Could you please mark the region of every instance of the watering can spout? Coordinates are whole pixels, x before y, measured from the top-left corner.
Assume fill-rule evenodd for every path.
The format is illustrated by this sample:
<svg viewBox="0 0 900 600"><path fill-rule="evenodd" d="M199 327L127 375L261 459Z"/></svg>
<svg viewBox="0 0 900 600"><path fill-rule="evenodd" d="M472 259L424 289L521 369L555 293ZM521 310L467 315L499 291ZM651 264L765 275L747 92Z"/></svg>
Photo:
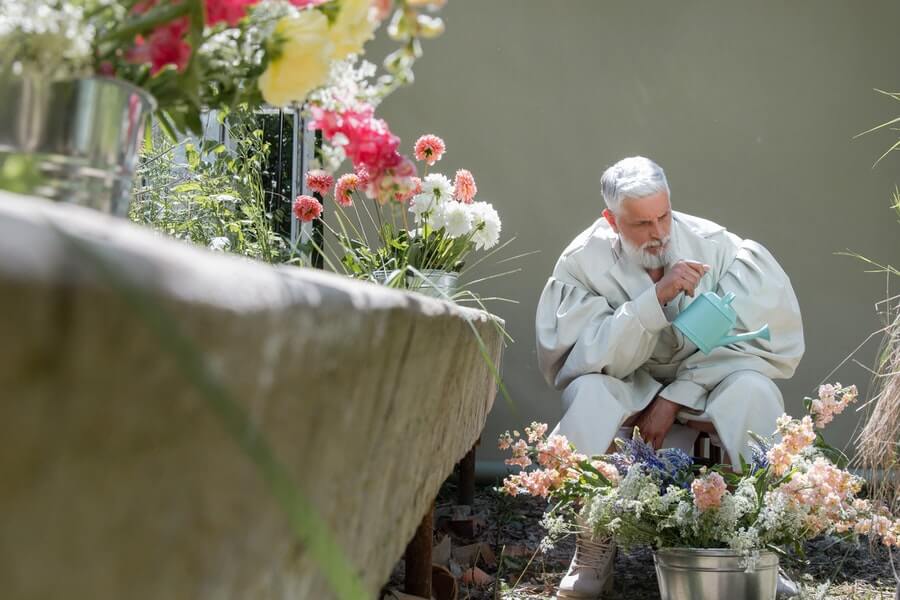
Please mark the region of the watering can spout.
<svg viewBox="0 0 900 600"><path fill-rule="evenodd" d="M753 339L760 338L767 340L770 340L770 334L768 325L764 325L764 326L754 331L732 336L728 336L724 337L718 341L717 346L723 346L736 343L748 341Z"/></svg>

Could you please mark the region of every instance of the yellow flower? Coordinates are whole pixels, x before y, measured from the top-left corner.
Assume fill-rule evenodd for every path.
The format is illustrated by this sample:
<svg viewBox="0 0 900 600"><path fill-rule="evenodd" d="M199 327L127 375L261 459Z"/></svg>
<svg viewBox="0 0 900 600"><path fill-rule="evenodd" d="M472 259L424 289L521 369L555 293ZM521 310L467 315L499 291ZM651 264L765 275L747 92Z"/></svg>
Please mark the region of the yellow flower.
<svg viewBox="0 0 900 600"><path fill-rule="evenodd" d="M316 10L305 10L295 17L283 17L276 25L274 35L283 41L279 56L270 62L257 83L265 101L274 106L284 106L294 102L303 102L309 92L325 83L328 77L331 62L334 57L334 46L330 37L327 17L321 12Z"/></svg>
<svg viewBox="0 0 900 600"><path fill-rule="evenodd" d="M334 43L336 58L340 60L351 54L362 54L363 44L374 37L374 33L377 23L372 12L371 0L341 0L338 14L331 28L331 39Z"/></svg>

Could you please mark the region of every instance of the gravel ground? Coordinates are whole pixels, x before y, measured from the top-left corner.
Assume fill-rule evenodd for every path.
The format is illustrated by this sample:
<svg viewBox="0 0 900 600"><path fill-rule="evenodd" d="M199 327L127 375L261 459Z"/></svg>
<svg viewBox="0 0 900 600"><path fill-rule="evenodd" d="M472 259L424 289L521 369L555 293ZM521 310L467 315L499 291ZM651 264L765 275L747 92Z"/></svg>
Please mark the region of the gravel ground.
<svg viewBox="0 0 900 600"><path fill-rule="evenodd" d="M547 553L537 551L544 532L539 522L546 507L546 502L526 496L511 498L484 486L477 489L473 512L479 527L474 537L463 537L448 524L455 497L453 482L444 485L436 504L436 543L449 534L454 548L485 541L499 558L496 564L479 558L477 565L494 580L484 585L459 583L459 600L531 600L555 598L555 588L566 570L574 550L574 538L568 537ZM893 600L895 583L888 555L881 547L871 550L866 546L854 546L823 537L807 543L805 559L781 563L802 589L801 600ZM618 552L614 591L608 600L654 600L659 598L652 555L648 549L638 549L628 553ZM395 569L388 585L402 590L403 566L401 561ZM458 576L467 565L451 561L450 570Z"/></svg>

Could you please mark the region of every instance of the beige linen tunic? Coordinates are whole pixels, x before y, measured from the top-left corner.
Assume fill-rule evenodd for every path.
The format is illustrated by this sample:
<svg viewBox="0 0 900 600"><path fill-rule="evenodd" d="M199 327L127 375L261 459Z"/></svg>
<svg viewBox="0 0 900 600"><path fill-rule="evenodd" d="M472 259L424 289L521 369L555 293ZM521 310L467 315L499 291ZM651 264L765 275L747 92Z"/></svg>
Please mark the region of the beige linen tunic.
<svg viewBox="0 0 900 600"><path fill-rule="evenodd" d="M774 431L776 418L783 412L783 399L770 379L791 377L804 353L804 339L799 305L788 277L771 254L757 242L742 239L710 221L673 211L673 241L677 257L706 263L712 268L701 280L694 297L706 291L733 292L738 331L755 329L768 322L772 341L758 339L717 348L705 356L670 323L694 299L682 293L665 307L660 307L652 280L640 265L624 256L618 237L603 217L582 233L563 252L541 295L536 316L537 359L546 381L563 392L564 415L554 432L566 435L580 451L591 454L604 453L624 420L647 406L657 394L685 407L678 417L712 421L736 466L739 453L749 458L747 428L766 436Z"/></svg>

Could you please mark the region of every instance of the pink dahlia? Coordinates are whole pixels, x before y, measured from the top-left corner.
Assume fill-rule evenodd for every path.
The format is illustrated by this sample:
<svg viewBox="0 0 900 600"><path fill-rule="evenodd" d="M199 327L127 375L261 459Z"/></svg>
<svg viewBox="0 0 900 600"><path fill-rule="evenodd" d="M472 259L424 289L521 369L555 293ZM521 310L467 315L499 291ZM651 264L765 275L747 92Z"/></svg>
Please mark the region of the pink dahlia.
<svg viewBox="0 0 900 600"><path fill-rule="evenodd" d="M461 169L456 172L454 187L456 200L466 204L471 204L477 192L477 187L473 176L469 170Z"/></svg>
<svg viewBox="0 0 900 600"><path fill-rule="evenodd" d="M416 142L414 148L414 153L417 160L424 161L429 165L433 165L441 159L446 149L444 141L440 138L432 134L428 134L420 137Z"/></svg>
<svg viewBox="0 0 900 600"><path fill-rule="evenodd" d="M348 173L340 177L337 182L335 189L335 200L337 204L343 207L347 207L352 206L352 193L360 188L360 177L356 174Z"/></svg>
<svg viewBox="0 0 900 600"><path fill-rule="evenodd" d="M320 169L316 169L308 172L306 175L306 181L307 185L312 191L324 196L328 194L334 184L334 177L326 171Z"/></svg>
<svg viewBox="0 0 900 600"><path fill-rule="evenodd" d="M375 177L370 179L366 188L366 195L383 205L392 200L399 202L405 202L412 198L416 183L416 169L414 163L404 156L397 166L386 169Z"/></svg>
<svg viewBox="0 0 900 600"><path fill-rule="evenodd" d="M313 197L305 195L301 195L296 198L293 204L293 213L301 222L310 222L320 217L323 209L322 205L318 200Z"/></svg>
<svg viewBox="0 0 900 600"><path fill-rule="evenodd" d="M422 193L422 181L418 176L413 176L405 179L400 185L394 199L398 202L405 203L411 200L416 195Z"/></svg>

